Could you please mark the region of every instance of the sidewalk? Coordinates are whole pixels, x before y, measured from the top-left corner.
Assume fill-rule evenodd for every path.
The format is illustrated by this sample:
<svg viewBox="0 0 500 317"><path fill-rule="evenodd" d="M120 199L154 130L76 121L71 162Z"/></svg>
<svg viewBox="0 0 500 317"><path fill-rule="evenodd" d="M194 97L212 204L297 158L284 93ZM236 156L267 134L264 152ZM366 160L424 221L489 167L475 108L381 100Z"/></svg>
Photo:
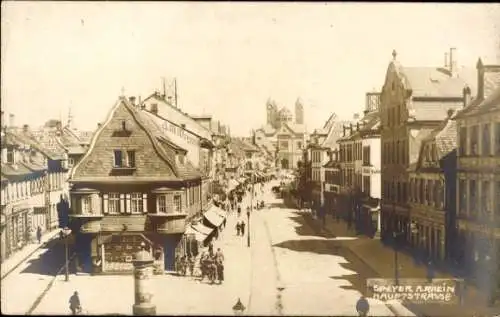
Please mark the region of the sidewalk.
<svg viewBox="0 0 500 317"><path fill-rule="evenodd" d="M384 245L379 239L372 239L362 236L358 236L358 239L349 244L350 251L381 277L388 278L394 278L394 251L391 247ZM408 307L415 311L427 316L451 316L455 317L464 316L471 316L475 313L490 314L494 312L498 313L500 308L487 308L485 296L472 286L468 286L467 288L463 306L457 305L450 305L428 304L423 305L405 304ZM399 278L427 278L427 267L416 263L412 256L403 252L398 252ZM312 214L305 214L304 217L309 223L318 230L323 230L331 234L338 236L356 236L355 231L347 229L347 224L342 220L337 221L331 217L327 216L325 226L323 226L322 221L313 219ZM434 278L454 278L453 275L434 270Z"/></svg>
<svg viewBox="0 0 500 317"><path fill-rule="evenodd" d="M235 211L228 215L226 227L214 243L214 250L221 248L225 257L225 281L221 284L209 284L206 278L200 282L197 277L173 275L169 274L153 276L149 283L154 295L152 299L157 309L157 315L234 315L232 308L239 298L244 305L248 306L250 291L251 266L250 261L250 251L246 244L246 238L236 235L235 225L237 216ZM33 312L34 315L45 315L49 314L62 315L69 314L68 299L76 289L79 293L85 315L91 315L116 314L131 315L134 302L134 281L131 273L130 275L111 275L79 276L71 275L69 282L64 282L64 275L59 275L53 286Z"/></svg>
<svg viewBox="0 0 500 317"><path fill-rule="evenodd" d="M1 278L2 280L9 274L13 271L21 264L24 262L40 248L44 247L44 245L55 237L56 237L60 230L59 228L53 230L42 235L41 243L31 243L27 245L22 249L16 252L4 261L1 265Z"/></svg>

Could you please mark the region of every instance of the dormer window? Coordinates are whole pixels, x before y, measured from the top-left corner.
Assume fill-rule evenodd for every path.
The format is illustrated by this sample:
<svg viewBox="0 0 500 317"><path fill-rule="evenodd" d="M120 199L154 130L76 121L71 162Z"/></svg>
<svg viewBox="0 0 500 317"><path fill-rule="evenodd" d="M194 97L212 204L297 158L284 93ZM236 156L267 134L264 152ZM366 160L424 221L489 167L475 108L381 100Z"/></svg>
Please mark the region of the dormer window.
<svg viewBox="0 0 500 317"><path fill-rule="evenodd" d="M114 156L113 167L116 168L135 168L136 166L135 155L135 151L133 150L129 150L125 151L117 149L118 150L114 150Z"/></svg>

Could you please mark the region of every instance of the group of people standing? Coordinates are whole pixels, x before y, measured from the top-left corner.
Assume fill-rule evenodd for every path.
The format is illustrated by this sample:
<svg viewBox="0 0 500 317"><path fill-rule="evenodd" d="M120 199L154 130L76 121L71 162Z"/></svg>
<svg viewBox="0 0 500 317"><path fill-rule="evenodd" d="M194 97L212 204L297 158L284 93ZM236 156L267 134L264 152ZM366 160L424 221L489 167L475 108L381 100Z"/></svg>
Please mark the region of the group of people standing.
<svg viewBox="0 0 500 317"><path fill-rule="evenodd" d="M238 221L237 220L236 227L237 235L240 236L244 236L245 232L245 222L242 220Z"/></svg>

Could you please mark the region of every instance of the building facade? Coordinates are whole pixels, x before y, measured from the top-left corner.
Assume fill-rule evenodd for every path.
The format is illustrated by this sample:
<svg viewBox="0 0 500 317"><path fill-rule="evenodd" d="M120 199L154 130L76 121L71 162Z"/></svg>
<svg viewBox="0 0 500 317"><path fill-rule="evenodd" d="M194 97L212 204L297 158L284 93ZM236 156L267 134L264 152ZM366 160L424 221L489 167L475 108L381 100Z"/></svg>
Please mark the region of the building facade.
<svg viewBox="0 0 500 317"><path fill-rule="evenodd" d="M154 121L152 117L124 97L120 97L103 124L93 137L89 150L71 172L71 227L75 235L75 245L77 256L77 270L94 273L101 272L107 273L132 271L132 255L138 251L143 243L154 258L156 273L174 269L176 254L185 254L190 242L184 233L188 225L199 217L203 200L201 174L188 159L187 150L176 144L165 134L161 124Z"/></svg>
<svg viewBox="0 0 500 317"><path fill-rule="evenodd" d="M64 155L60 153L55 153L43 148L31 139L27 138L24 131L16 128L13 124L2 128L1 145L1 189L2 193L1 206L1 262L16 252L20 250L28 244L35 243L37 229L40 228L43 234L64 225L65 220L58 211L58 206L66 192L66 161Z"/></svg>
<svg viewBox="0 0 500 317"><path fill-rule="evenodd" d="M433 131L430 136L422 141L418 161L409 167L409 203L411 210L412 221L411 226L411 247L421 258L435 262L443 262L451 257L451 248L459 248L456 244L455 225L455 213L456 154L456 122L452 119L456 112L450 111L449 116L440 127Z"/></svg>
<svg viewBox="0 0 500 317"><path fill-rule="evenodd" d="M382 125L381 133L382 153L382 168L381 237L409 246L412 235L412 230L411 226L412 218L408 202L409 192L409 166L417 161L422 141L442 123L450 109L455 110L463 107L464 98L463 93L463 88L473 82L475 75L470 69L456 67L456 61L451 60L447 67L404 67L398 62L394 51L392 60L389 64L381 94L380 114Z"/></svg>
<svg viewBox="0 0 500 317"><path fill-rule="evenodd" d="M478 93L476 98L462 111L456 116L457 126L458 152L457 199L458 235L457 244L461 246L458 256L459 261L477 281L482 288L491 291L492 298L498 298L500 286L500 255L500 173L500 65L484 65L480 59L477 64L478 80Z"/></svg>

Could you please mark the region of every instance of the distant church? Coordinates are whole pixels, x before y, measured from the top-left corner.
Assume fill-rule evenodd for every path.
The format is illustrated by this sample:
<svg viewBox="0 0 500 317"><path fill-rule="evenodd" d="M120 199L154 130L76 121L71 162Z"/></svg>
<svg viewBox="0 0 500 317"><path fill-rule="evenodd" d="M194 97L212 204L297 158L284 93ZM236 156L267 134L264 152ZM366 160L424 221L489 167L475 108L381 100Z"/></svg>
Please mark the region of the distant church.
<svg viewBox="0 0 500 317"><path fill-rule="evenodd" d="M283 169L292 169L297 168L297 163L301 160L306 138L306 131L304 123L304 107L299 97L295 103L295 119L289 109L285 107L279 109L275 101L270 99L266 103L266 111L267 117L266 124L255 131L255 140L257 144L268 145L272 145L276 152L277 165Z"/></svg>

